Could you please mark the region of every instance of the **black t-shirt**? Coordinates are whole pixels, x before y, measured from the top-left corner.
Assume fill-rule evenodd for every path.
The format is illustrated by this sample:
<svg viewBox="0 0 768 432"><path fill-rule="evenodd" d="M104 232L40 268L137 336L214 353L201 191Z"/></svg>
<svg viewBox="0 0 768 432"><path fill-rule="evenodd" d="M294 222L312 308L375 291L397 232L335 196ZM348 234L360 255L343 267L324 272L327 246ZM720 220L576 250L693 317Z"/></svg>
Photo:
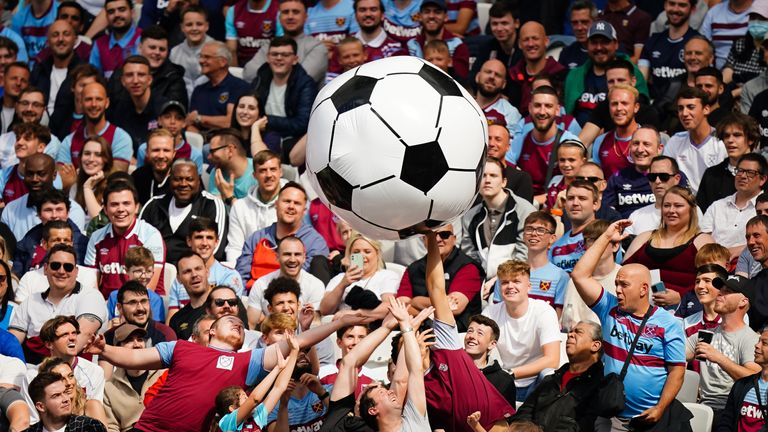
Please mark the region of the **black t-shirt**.
<svg viewBox="0 0 768 432"><path fill-rule="evenodd" d="M107 118L110 122L123 129L132 137L134 154L136 154L140 144L145 143L150 130L157 128L157 119L159 116L162 105L166 102L166 98L152 92L146 107L141 113L137 113L135 106L130 98L126 95L120 97L113 101L107 112Z"/></svg>
<svg viewBox="0 0 768 432"><path fill-rule="evenodd" d="M320 432L374 432L374 430L367 426L361 418L353 415L355 403L354 392L337 401L330 401L327 415Z"/></svg>
<svg viewBox="0 0 768 432"><path fill-rule="evenodd" d="M558 62L568 69L570 70L575 68L584 64L589 57L587 52L583 45L577 41L563 48L558 59Z"/></svg>
<svg viewBox="0 0 768 432"><path fill-rule="evenodd" d="M141 395L143 386L148 376L148 371L145 371L144 373L138 376L134 377L127 374L126 373L126 377L129 382L131 386L136 392L137 394Z"/></svg>
<svg viewBox="0 0 768 432"><path fill-rule="evenodd" d="M155 179L150 166L146 164L139 168L138 168L131 174L134 181L134 183L139 195L139 200L142 205L147 203L152 197L165 194L170 192L170 183L167 176L163 183L158 183Z"/></svg>
<svg viewBox="0 0 768 432"><path fill-rule="evenodd" d="M749 112L749 116L756 120L759 125L761 134L760 143L760 147L764 148L768 147L768 91L763 91L755 96Z"/></svg>
<svg viewBox="0 0 768 432"><path fill-rule="evenodd" d="M191 304L187 304L178 311L171 319L169 324L176 334L179 340L188 340L192 335L194 323L202 316L205 314L205 306L203 305L197 308L193 308Z"/></svg>

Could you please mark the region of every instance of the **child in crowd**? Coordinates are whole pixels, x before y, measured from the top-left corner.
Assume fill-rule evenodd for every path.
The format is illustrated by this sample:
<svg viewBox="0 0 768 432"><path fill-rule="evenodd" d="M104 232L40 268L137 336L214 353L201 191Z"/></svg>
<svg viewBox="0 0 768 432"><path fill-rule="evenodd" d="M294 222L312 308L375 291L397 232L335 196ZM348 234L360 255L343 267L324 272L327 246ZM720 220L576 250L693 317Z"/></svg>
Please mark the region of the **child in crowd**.
<svg viewBox="0 0 768 432"><path fill-rule="evenodd" d="M128 248L124 258L124 263L129 280L133 280L137 281L146 287L153 276L154 268L154 256L150 250L142 246ZM165 318L166 312L163 299L160 295L156 294L152 289L148 289L149 300L153 320L159 322L165 322ZM117 298L118 290L113 290L110 295L107 304L108 318L110 321L110 327L115 327L121 324L122 320L117 309Z"/></svg>

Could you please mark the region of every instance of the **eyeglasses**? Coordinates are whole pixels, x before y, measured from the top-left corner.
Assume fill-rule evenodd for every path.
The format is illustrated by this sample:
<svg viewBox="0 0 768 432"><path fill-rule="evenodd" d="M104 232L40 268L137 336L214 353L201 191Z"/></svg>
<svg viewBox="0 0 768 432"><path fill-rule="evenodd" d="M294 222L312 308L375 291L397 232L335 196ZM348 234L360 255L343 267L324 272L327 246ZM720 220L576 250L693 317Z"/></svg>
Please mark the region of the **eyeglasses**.
<svg viewBox="0 0 768 432"><path fill-rule="evenodd" d="M524 233L527 234L535 234L539 235L554 234L554 232L547 229L548 228L540 227L536 227L526 226L524 229Z"/></svg>
<svg viewBox="0 0 768 432"><path fill-rule="evenodd" d="M596 183L603 180L602 178L595 176L577 176L576 175L575 180L586 181L588 181L592 183Z"/></svg>
<svg viewBox="0 0 768 432"><path fill-rule="evenodd" d="M237 299L235 298L231 298L227 299L216 299L214 300L214 304L218 307L222 307L226 304L225 303L229 305L231 307L237 306Z"/></svg>
<svg viewBox="0 0 768 432"><path fill-rule="evenodd" d="M756 176L760 175L760 171L746 169L738 168L735 174L736 176L743 175L748 179L751 180L755 178Z"/></svg>
<svg viewBox="0 0 768 432"><path fill-rule="evenodd" d="M27 107L31 105L32 107L40 109L45 107L45 104L40 102L35 102L29 101L21 100L17 102L21 107Z"/></svg>
<svg viewBox="0 0 768 432"><path fill-rule="evenodd" d="M72 272L75 268L75 264L71 263L53 262L49 262L48 265L51 270L55 271L59 271L62 267L63 266L64 271L68 273Z"/></svg>
<svg viewBox="0 0 768 432"><path fill-rule="evenodd" d="M123 302L120 304L126 305L131 307L135 307L138 305L146 306L149 305L149 300L150 299L146 298L145 299L137 300L132 300L127 302Z"/></svg>
<svg viewBox="0 0 768 432"><path fill-rule="evenodd" d="M130 272L135 277L139 277L152 276L155 270L137 269Z"/></svg>
<svg viewBox="0 0 768 432"><path fill-rule="evenodd" d="M650 182L656 182L658 178L659 180L660 178L661 182L666 182L670 180L673 176L673 174L665 173L650 173L646 176Z"/></svg>
<svg viewBox="0 0 768 432"><path fill-rule="evenodd" d="M454 234L450 231L440 231L435 234L443 240L448 240Z"/></svg>
<svg viewBox="0 0 768 432"><path fill-rule="evenodd" d="M229 145L224 145L214 148L210 148L209 150L209 154L212 154L219 150L229 147Z"/></svg>

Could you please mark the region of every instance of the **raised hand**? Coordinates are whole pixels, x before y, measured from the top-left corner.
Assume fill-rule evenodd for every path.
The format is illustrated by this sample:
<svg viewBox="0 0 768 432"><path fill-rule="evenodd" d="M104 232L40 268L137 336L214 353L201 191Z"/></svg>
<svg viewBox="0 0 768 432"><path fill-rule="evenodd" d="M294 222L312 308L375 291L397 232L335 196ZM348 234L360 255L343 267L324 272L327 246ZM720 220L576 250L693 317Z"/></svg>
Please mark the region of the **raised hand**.
<svg viewBox="0 0 768 432"><path fill-rule="evenodd" d="M280 370L284 370L288 363L287 359L283 356L281 350L276 350L277 354L277 368Z"/></svg>
<svg viewBox="0 0 768 432"><path fill-rule="evenodd" d="M401 325L401 327L403 323L410 323L410 317L407 306L404 303L393 296L390 299L389 310L392 315Z"/></svg>
<svg viewBox="0 0 768 432"><path fill-rule="evenodd" d="M306 386L309 390L318 395L323 395L326 391L325 387L322 385L318 377L310 373L305 373L299 378L299 382Z"/></svg>
<svg viewBox="0 0 768 432"><path fill-rule="evenodd" d="M632 221L628 219L623 219L612 223L606 230L603 235L605 235L612 243L616 243L620 242L626 238L630 234L624 232L626 227L632 225Z"/></svg>
<svg viewBox="0 0 768 432"><path fill-rule="evenodd" d="M467 422L469 426L473 428L479 424L481 417L481 411L477 411L467 416Z"/></svg>
<svg viewBox="0 0 768 432"><path fill-rule="evenodd" d="M106 344L105 339L103 335L93 336L84 349L84 351L88 353L97 355L102 354L105 348Z"/></svg>
<svg viewBox="0 0 768 432"><path fill-rule="evenodd" d="M430 306L423 309L415 316L410 318L410 323L411 327L415 329L420 327L424 320L431 316L435 309L434 307Z"/></svg>
<svg viewBox="0 0 768 432"><path fill-rule="evenodd" d="M299 312L299 320L300 328L304 331L309 329L315 317L315 312L313 307L311 303L304 304Z"/></svg>

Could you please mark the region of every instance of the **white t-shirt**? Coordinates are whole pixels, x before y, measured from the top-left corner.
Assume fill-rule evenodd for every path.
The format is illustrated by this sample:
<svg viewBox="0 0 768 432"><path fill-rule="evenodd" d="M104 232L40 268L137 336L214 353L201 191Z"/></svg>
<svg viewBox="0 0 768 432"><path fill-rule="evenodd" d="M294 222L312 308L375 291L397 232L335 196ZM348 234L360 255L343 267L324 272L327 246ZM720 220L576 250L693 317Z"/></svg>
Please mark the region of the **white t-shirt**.
<svg viewBox="0 0 768 432"><path fill-rule="evenodd" d="M676 159L680 169L686 176L690 186L695 195L698 190L700 181L706 169L723 161L727 156L724 144L713 134L709 136L705 142L697 146L692 143L690 136L688 132L680 132L671 137L668 141L663 150L663 154Z"/></svg>
<svg viewBox="0 0 768 432"><path fill-rule="evenodd" d="M312 304L313 308L318 312L320 303L325 292L325 285L318 278L303 270L300 270L299 277L299 284L301 288L301 295L299 300L301 304ZM248 302L247 307L255 309L265 313L268 309L268 303L264 298L264 292L267 288L270 282L280 276L280 270L276 270L259 278L251 288L248 297Z"/></svg>
<svg viewBox="0 0 768 432"><path fill-rule="evenodd" d="M53 112L56 100L57 95L62 83L67 76L68 70L67 68L58 68L54 67L51 72L50 79L50 87L48 106L48 112Z"/></svg>
<svg viewBox="0 0 768 432"><path fill-rule="evenodd" d="M169 209L169 221L172 231L175 232L187 217L191 211L192 204L188 204L187 206L181 208L177 207L176 203L175 198L172 198L170 202Z"/></svg>
<svg viewBox="0 0 768 432"><path fill-rule="evenodd" d="M265 114L281 117L286 117L285 106L285 96L287 85L283 85L281 86L275 85L273 81L270 85L270 91L265 106Z"/></svg>
<svg viewBox="0 0 768 432"><path fill-rule="evenodd" d="M11 129L9 127L13 119L15 113L15 109L13 107L9 108L3 106L1 115L2 119L3 130L0 132L5 133Z"/></svg>
<svg viewBox="0 0 768 432"><path fill-rule="evenodd" d="M560 342L560 328L556 312L549 304L541 300L529 299L528 309L523 317L515 319L508 315L504 302L490 305L483 310L482 314L494 320L498 325L501 332L497 346L504 369L509 369L530 363L543 356L542 346L552 342ZM515 378L516 387L525 387L533 383L537 377Z"/></svg>
<svg viewBox="0 0 768 432"><path fill-rule="evenodd" d="M342 296L342 301L337 310L346 310L351 308L343 302L347 295L354 286L358 286L364 289L372 291L380 300L383 294L396 294L399 287L401 278L396 272L390 270L382 269L376 272L371 278L362 279L352 284L346 288ZM332 278L326 287L326 291L330 291L336 288L344 276L344 272Z"/></svg>

